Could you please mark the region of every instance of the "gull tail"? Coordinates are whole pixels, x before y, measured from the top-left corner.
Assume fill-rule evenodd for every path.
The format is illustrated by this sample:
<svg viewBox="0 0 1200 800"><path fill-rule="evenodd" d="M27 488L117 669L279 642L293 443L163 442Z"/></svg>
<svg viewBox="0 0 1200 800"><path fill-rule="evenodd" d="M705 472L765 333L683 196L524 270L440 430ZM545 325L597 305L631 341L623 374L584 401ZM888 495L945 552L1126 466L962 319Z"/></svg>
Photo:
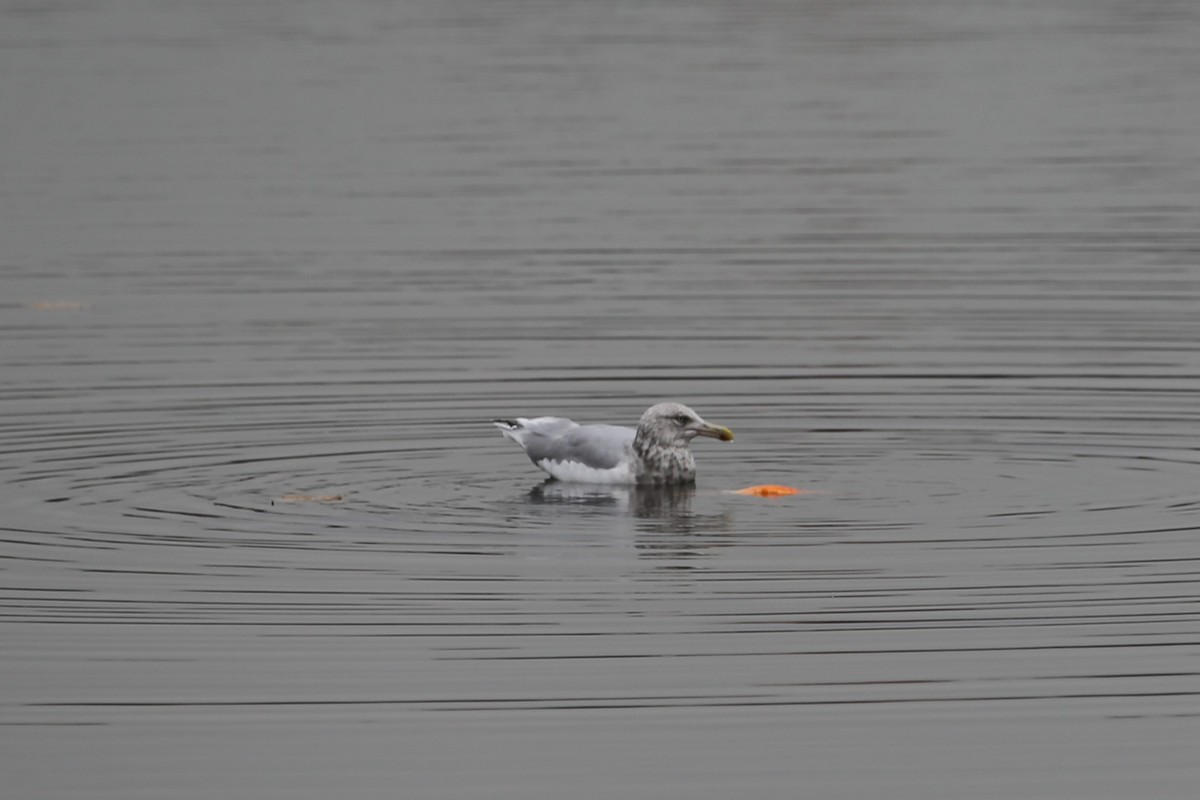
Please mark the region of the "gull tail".
<svg viewBox="0 0 1200 800"><path fill-rule="evenodd" d="M578 425L569 419L554 417L548 417L528 418L518 417L514 419L495 419L491 422L498 428L505 437L513 441L528 451L531 441L549 441Z"/></svg>
<svg viewBox="0 0 1200 800"><path fill-rule="evenodd" d="M491 421L501 432L505 437L524 447L526 438L528 431L523 427L521 420L493 419Z"/></svg>

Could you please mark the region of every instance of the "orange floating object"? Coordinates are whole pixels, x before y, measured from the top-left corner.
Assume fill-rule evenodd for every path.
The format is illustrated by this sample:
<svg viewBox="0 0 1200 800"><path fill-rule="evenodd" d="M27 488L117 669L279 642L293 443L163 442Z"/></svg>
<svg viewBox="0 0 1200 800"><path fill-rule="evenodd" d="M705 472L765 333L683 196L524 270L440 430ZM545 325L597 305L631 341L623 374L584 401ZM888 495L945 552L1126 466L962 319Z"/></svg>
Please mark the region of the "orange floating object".
<svg viewBox="0 0 1200 800"><path fill-rule="evenodd" d="M796 488L782 485L764 484L744 488L733 492L738 494L763 497L773 497L786 496L800 494L801 490Z"/></svg>

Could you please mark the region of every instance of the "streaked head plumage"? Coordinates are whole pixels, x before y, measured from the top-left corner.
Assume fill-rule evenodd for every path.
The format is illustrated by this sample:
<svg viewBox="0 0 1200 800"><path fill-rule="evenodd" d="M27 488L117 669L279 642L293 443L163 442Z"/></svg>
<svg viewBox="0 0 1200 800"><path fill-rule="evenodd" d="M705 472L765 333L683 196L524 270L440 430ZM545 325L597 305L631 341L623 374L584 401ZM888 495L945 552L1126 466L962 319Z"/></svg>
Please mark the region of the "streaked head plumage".
<svg viewBox="0 0 1200 800"><path fill-rule="evenodd" d="M666 447L686 446L695 436L704 436L725 441L733 441L733 432L725 427L708 423L696 412L689 407L680 403L667 401L656 404L647 409L642 416L638 428L638 435L644 442Z"/></svg>

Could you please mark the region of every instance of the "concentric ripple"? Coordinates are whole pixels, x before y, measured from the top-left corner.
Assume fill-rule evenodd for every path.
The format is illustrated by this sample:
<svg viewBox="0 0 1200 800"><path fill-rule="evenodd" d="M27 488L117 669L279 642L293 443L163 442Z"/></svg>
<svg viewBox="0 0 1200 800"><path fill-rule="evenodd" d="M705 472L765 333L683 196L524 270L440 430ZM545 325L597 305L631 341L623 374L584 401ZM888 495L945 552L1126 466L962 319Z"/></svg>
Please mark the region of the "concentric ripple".
<svg viewBox="0 0 1200 800"><path fill-rule="evenodd" d="M1192 3L660 3L362 2L96 3L0 5L3 242L0 265L0 745L5 797L122 800L132 797L428 798L434 800L673 797L963 798L1194 798L1200 689L1200 245L1197 227L1200 20ZM550 484L487 420L539 413L630 425L650 403L673 397L738 433L733 443L696 442L699 485L670 491ZM758 483L805 490L773 499L729 492Z"/></svg>

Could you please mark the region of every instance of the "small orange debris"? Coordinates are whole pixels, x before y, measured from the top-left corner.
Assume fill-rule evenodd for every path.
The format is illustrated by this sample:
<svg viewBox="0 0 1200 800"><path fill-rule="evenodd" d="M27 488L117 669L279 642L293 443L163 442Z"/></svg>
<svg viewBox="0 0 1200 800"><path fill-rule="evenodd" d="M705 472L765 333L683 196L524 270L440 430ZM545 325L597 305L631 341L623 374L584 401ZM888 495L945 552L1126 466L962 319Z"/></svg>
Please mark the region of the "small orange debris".
<svg viewBox="0 0 1200 800"><path fill-rule="evenodd" d="M782 485L766 484L747 487L733 492L738 494L762 497L776 497L800 494L802 490L795 488Z"/></svg>

